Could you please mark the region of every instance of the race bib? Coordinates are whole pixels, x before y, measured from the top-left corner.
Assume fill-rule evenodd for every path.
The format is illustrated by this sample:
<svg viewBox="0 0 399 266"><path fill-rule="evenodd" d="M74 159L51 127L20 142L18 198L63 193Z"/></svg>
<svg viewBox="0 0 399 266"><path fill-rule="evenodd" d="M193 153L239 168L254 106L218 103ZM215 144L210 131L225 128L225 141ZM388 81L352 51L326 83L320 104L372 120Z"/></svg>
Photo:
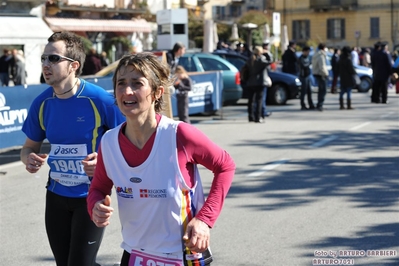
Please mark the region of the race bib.
<svg viewBox="0 0 399 266"><path fill-rule="evenodd" d="M129 262L129 266L183 266L183 262L179 259L169 258L162 257L150 254L135 250L132 250L131 253Z"/></svg>
<svg viewBox="0 0 399 266"><path fill-rule="evenodd" d="M87 149L86 144L71 144L67 145L63 144L52 144L48 159L48 163L51 170L50 177L61 184L65 186L75 186L86 183L89 185L90 181L84 171L82 161L87 155Z"/></svg>

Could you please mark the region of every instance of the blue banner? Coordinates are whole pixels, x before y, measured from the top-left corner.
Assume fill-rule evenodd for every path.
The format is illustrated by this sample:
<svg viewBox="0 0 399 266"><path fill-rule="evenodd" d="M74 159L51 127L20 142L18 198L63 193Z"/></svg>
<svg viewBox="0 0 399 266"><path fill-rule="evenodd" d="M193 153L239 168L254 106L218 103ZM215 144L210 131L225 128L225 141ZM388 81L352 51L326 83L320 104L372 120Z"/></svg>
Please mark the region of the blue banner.
<svg viewBox="0 0 399 266"><path fill-rule="evenodd" d="M46 84L40 84L38 85L19 86L9 87L0 87L0 150L15 147L19 147L23 145L26 138L25 134L21 131L23 123L27 116L31 104L34 99L49 86ZM223 87L222 72L208 72L206 73L190 73L193 83L193 89L189 93L189 114L206 113L210 113L215 112L221 108L222 89ZM100 86L109 92L113 93L112 77L103 77L101 78L91 78L86 80ZM173 116L177 117L177 103L175 94L172 94L171 101Z"/></svg>
<svg viewBox="0 0 399 266"><path fill-rule="evenodd" d="M207 113L211 113L216 111L221 108L222 99L222 91L223 85L222 72L209 72L205 73L188 73L193 82L193 86L192 90L188 93L189 99L189 114ZM178 116L177 111L177 101L174 93L171 98L172 112L174 116Z"/></svg>

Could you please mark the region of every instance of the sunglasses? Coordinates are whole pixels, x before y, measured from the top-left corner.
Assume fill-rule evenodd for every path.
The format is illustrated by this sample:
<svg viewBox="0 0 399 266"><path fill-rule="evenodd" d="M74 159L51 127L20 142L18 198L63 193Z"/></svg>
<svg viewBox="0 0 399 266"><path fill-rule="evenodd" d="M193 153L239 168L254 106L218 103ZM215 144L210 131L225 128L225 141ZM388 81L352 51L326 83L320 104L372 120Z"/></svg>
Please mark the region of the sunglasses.
<svg viewBox="0 0 399 266"><path fill-rule="evenodd" d="M42 55L41 58L41 62L43 63L48 59L50 63L57 63L64 59L65 60L72 61L70 62L75 62L76 60L60 55L52 54L48 55Z"/></svg>

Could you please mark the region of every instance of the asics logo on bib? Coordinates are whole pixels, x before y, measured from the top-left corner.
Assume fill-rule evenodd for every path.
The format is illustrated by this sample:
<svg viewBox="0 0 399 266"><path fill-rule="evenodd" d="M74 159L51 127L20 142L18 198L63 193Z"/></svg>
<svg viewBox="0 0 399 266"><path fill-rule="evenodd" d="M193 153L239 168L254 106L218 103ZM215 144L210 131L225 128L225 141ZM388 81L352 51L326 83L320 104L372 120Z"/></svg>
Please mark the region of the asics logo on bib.
<svg viewBox="0 0 399 266"><path fill-rule="evenodd" d="M73 154L77 154L78 152L78 148L63 148L59 146L58 146L54 152L55 156L56 155L59 153L64 155Z"/></svg>

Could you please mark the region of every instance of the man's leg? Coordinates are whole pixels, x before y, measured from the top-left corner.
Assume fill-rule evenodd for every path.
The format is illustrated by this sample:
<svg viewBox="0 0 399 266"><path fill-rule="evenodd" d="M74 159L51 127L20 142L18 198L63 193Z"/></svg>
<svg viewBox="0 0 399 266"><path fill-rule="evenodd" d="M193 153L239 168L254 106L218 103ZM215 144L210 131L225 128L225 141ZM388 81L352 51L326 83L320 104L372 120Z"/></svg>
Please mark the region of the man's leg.
<svg viewBox="0 0 399 266"><path fill-rule="evenodd" d="M388 81L384 82L382 82L382 86L380 87L381 89L381 102L385 104L389 101L387 101L388 99L387 100L388 92Z"/></svg>
<svg viewBox="0 0 399 266"><path fill-rule="evenodd" d="M323 110L323 106L325 98L326 93L327 79L322 77L318 77L318 86L319 84L318 99L317 108L321 111Z"/></svg>
<svg viewBox="0 0 399 266"><path fill-rule="evenodd" d="M315 107L312 99L312 95L311 84L310 77L308 77L304 79L304 81L306 84L306 89L307 97L309 108L310 109L315 109Z"/></svg>

